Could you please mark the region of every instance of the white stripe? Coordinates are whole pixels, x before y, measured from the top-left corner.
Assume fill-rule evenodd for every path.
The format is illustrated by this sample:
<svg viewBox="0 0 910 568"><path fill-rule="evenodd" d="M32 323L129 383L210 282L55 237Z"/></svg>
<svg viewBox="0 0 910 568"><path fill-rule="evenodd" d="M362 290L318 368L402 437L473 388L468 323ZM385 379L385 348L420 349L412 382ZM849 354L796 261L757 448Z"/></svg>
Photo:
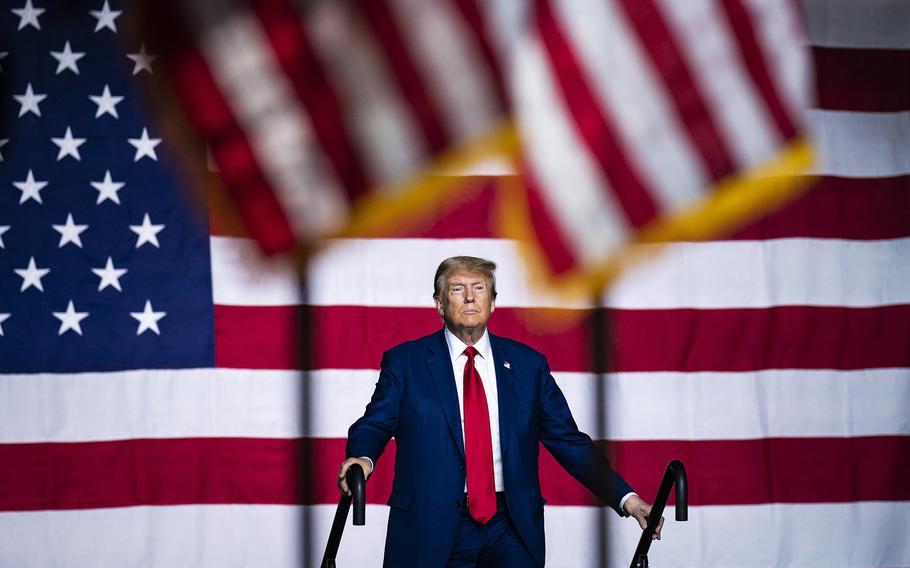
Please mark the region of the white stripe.
<svg viewBox="0 0 910 568"><path fill-rule="evenodd" d="M817 143L820 157L817 173L845 177L886 177L904 175L910 173L910 122L910 111L887 113L809 110L810 130Z"/></svg>
<svg viewBox="0 0 910 568"><path fill-rule="evenodd" d="M791 0L744 0L743 5L749 13L756 36L766 62L767 69L789 115L798 126L805 122L805 111L811 104L814 93L809 49L807 49L804 25L796 11L796 7Z"/></svg>
<svg viewBox="0 0 910 568"><path fill-rule="evenodd" d="M669 27L676 33L678 46L705 98L718 130L739 169L754 166L773 157L781 142L769 114L741 60L735 38L719 6L710 0L657 0L658 9L666 16Z"/></svg>
<svg viewBox="0 0 910 568"><path fill-rule="evenodd" d="M583 373L555 373L558 383L565 394L579 427L594 437L613 440L670 440L753 439L772 437L842 437L910 434L910 416L906 411L906 403L910 398L910 368L848 371L824 370L771 370L735 373L697 372L610 373L601 384L594 375ZM601 399L601 409L595 402Z"/></svg>
<svg viewBox="0 0 910 568"><path fill-rule="evenodd" d="M870 502L843 504L780 504L749 506L711 506L689 507L689 521L675 522L672 507L667 507L661 541L652 544L649 555L650 564L656 567L768 568L836 566L840 567L907 566L910 562L910 539L905 538L910 526L910 502ZM601 567L598 548L604 533L597 519L599 513L596 509L581 507L547 507L545 515L548 551L548 568ZM608 565L619 568L629 565L641 532L636 523L606 511Z"/></svg>
<svg viewBox="0 0 910 568"><path fill-rule="evenodd" d="M828 239L792 238L760 241L722 241L666 244L661 253L630 269L614 283L604 300L609 307L637 309L766 307L781 305L801 305L866 307L910 303L910 265L893 261L910 255L910 239L859 241ZM583 302L568 304L558 298L538 293L529 286L526 270L514 242L494 239L352 239L336 241L313 261L309 275L310 302L315 305L352 305L402 307L432 307L432 277L440 260L452 255L465 254L489 258L497 262L497 307L585 307L591 305ZM215 303L231 305L289 305L300 301L289 270L271 271L264 265L236 260L245 257L232 249L250 247L248 240L213 237L212 256Z"/></svg>
<svg viewBox="0 0 910 568"><path fill-rule="evenodd" d="M289 258L279 257L269 259L263 256L257 244L250 239L230 237L210 237L213 294L214 303L222 305L295 305L301 303L300 286L296 271Z"/></svg>
<svg viewBox="0 0 910 568"><path fill-rule="evenodd" d="M559 90L550 71L550 64L544 54L539 39L527 38L516 51L513 78L513 94L519 120L523 130L524 150L528 166L539 185L543 200L547 203L561 234L567 239L569 247L582 264L600 261L611 250L624 241L628 234L627 223L607 183L569 118L565 107L558 94Z"/></svg>
<svg viewBox="0 0 910 568"><path fill-rule="evenodd" d="M639 40L614 2L593 2L582 11L571 1L554 2L555 17L565 31L603 112L615 124L624 154L634 169L642 174L647 187L658 201L658 210L677 210L703 195L709 184L708 175L673 107L672 96L652 70L655 66L639 44Z"/></svg>
<svg viewBox="0 0 910 568"><path fill-rule="evenodd" d="M409 239L352 239L336 242L314 260L308 284L313 304L321 305L363 305L428 307L433 305L433 276L440 261L453 255L470 255L488 258L497 263L497 289L500 299L506 300L501 306L532 305L534 296L527 287L527 270L514 242L490 239L420 239L416 241ZM559 303L553 297L550 304Z"/></svg>
<svg viewBox="0 0 910 568"><path fill-rule="evenodd" d="M474 38L460 14L455 12L450 1L440 0L429 2L422 0L391 0L388 5L402 33L402 40L408 45L410 54L422 77L423 82L435 103L446 131L456 142L464 142L485 133L503 115L497 101L493 77L482 56Z"/></svg>
<svg viewBox="0 0 910 568"><path fill-rule="evenodd" d="M492 259L498 264L497 273L498 290L506 306L542 305L584 307L584 303L566 304L551 296L534 293L527 287L528 273L514 242L497 239L346 239L331 241L324 251L314 257L309 272L308 290L310 294L309 303L317 305L359 305L415 307L432 307L433 283L432 279L439 262L448 257L458 255L474 255ZM250 240L226 237L211 237L214 303L224 305L290 305L299 303L300 295L290 266L282 265L280 260L273 263L255 261L254 246Z"/></svg>
<svg viewBox="0 0 910 568"><path fill-rule="evenodd" d="M606 303L611 307L652 309L667 308L712 308L745 307L753 308L792 305L867 307L910 303L910 265L894 261L910 256L910 239L866 241L800 238L755 241L720 241L700 243L679 243L667 245L655 259L628 270L608 292Z"/></svg>
<svg viewBox="0 0 910 568"><path fill-rule="evenodd" d="M362 18L347 5L335 2L321 2L314 5L305 24L312 32L312 41L337 92L352 134L351 138L364 158L370 177L378 184L391 184L411 173L425 158L426 149L413 116L409 111L381 55L382 51L368 31Z"/></svg>
<svg viewBox="0 0 910 568"><path fill-rule="evenodd" d="M213 369L190 369L186 370L144 370L102 373L0 375L0 413L3 417L2 443L33 442L80 442L124 439L198 437L292 437L300 436L300 373L288 371ZM333 407L313 406L319 413Z"/></svg>
<svg viewBox="0 0 910 568"><path fill-rule="evenodd" d="M300 507L265 505L221 505L209 506L187 505L164 507L137 507L110 509L0 513L0 566L13 568L128 567L161 567L192 566L198 568L318 566L318 562L304 565L301 539L304 534ZM327 505L323 517L331 513Z"/></svg>
<svg viewBox="0 0 910 568"><path fill-rule="evenodd" d="M214 24L204 28L200 44L215 79L247 136L257 159L296 231L302 235L313 236L337 229L344 220L347 212L346 198L327 162L319 142L306 116L269 47L269 42L252 13L233 9Z"/></svg>
<svg viewBox="0 0 910 568"><path fill-rule="evenodd" d="M305 375L301 372L225 369L174 370L103 373L0 375L0 415L5 416L0 443L71 442L151 438L213 437L294 438L298 437L345 438L350 425L361 416L375 388L378 370L319 370ZM910 415L906 411L906 401L910 399L910 369L872 369L853 371L817 370L771 370L745 373L611 373L602 378L590 373L554 372L579 427L594 438L618 440L660 440L755 439L769 437L842 437L910 434ZM306 383L310 410L305 421L301 419L302 389Z"/></svg>
<svg viewBox="0 0 910 568"><path fill-rule="evenodd" d="M494 52L499 61L506 62L511 62L514 49L520 42L520 38L527 32L527 23L531 17L532 3L524 2L476 2L477 6L488 32L488 37Z"/></svg>
<svg viewBox="0 0 910 568"><path fill-rule="evenodd" d="M303 507L268 505L188 505L184 506L36 512L0 512L0 565L19 568L49 568L79 566L144 566L150 568L191 565L200 568L319 566L335 509L334 504ZM836 566L840 567L903 566L910 564L910 502L869 502L865 503L689 507L689 522L675 522L671 508L667 508L663 539L651 547L649 558L655 567L777 567ZM545 507L547 566L551 568L592 568L603 566L599 550L605 534L602 519L606 522L607 566L628 566L641 532L634 521L594 507ZM353 527L349 518L337 559L338 566L379 566L389 511L384 505L368 505L365 527ZM309 533L307 561L303 562L302 537Z"/></svg>
<svg viewBox="0 0 910 568"><path fill-rule="evenodd" d="M850 48L879 48L906 49L910 48L910 32L907 27L910 20L910 3L905 0L867 0L858 2L854 0L802 0L802 5L808 29L809 40L813 45Z"/></svg>

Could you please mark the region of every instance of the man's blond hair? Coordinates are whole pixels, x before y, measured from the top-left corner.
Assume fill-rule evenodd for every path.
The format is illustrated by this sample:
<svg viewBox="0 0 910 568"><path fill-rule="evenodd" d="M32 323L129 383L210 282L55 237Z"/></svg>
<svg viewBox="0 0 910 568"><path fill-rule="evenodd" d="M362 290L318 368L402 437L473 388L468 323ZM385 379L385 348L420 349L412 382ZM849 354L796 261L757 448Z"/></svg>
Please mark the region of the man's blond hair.
<svg viewBox="0 0 910 568"><path fill-rule="evenodd" d="M456 256L445 259L441 262L436 272L434 282L434 292L433 297L442 301L447 278L453 273L460 270L482 274L489 279L492 298L496 299L496 279L495 275L496 263L492 261L478 257L466 256Z"/></svg>

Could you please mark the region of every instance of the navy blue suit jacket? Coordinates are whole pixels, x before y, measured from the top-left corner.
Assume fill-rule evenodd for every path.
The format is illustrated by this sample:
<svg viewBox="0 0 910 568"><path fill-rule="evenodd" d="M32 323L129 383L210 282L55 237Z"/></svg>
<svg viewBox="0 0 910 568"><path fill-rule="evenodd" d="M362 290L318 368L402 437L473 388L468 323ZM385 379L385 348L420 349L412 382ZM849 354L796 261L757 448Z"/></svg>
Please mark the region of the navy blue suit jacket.
<svg viewBox="0 0 910 568"><path fill-rule="evenodd" d="M375 464L391 437L396 439L397 451L383 566L432 568L444 566L454 541L465 489L465 458L459 404L452 364L442 329L431 335L398 345L384 354L377 386L363 417L350 427L346 451L347 457L369 456ZM619 500L633 489L611 468L605 456L587 435L578 430L564 397L553 378L544 356L526 345L490 334L491 348L496 369L500 423L500 439L506 504L513 522L537 563L543 567L545 555L543 504L538 475L539 443L543 443L563 468L619 513Z"/></svg>

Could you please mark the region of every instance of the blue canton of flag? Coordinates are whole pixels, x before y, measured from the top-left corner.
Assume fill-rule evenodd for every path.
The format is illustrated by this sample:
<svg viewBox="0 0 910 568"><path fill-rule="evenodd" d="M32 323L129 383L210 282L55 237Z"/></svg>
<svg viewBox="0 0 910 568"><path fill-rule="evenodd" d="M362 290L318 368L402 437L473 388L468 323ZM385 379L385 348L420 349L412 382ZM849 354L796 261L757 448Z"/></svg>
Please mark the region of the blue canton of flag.
<svg viewBox="0 0 910 568"><path fill-rule="evenodd" d="M107 0L90 3L25 0L1 0L0 5L0 62L3 99L0 114L0 372L19 373L206 367L214 366L213 310L208 234L202 216L188 209L156 127L144 117L135 82L156 71L154 57L143 45L127 46L118 35L124 25L121 6L111 6Z"/></svg>

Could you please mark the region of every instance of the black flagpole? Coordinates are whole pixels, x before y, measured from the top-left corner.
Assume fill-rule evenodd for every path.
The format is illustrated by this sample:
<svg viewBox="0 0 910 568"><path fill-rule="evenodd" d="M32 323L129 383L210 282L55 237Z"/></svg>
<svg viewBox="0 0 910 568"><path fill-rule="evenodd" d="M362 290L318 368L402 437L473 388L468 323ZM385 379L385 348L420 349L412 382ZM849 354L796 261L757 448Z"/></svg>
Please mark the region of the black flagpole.
<svg viewBox="0 0 910 568"><path fill-rule="evenodd" d="M608 440L606 400L607 393L606 383L609 364L609 355L607 349L609 339L607 310L603 302L604 294L606 287L601 287L595 294L593 300L593 309L590 321L590 346L591 360L596 382L595 391L595 412L596 422L592 435L596 441ZM597 527L600 538L596 539L598 546L597 556L599 560L598 565L602 568L608 567L610 546L608 511L607 507L597 507L598 517Z"/></svg>
<svg viewBox="0 0 910 568"><path fill-rule="evenodd" d="M297 502L301 512L300 517L301 525L300 544L301 560L304 567L310 566L310 558L317 558L318 543L314 543L314 527L315 517L312 506L306 502L307 496L315 494L313 468L316 463L312 442L308 436L311 431L311 397L310 388L313 366L313 339L315 335L313 310L309 303L308 264L309 255L300 253L296 257L296 270L298 282L300 304L298 309L296 322L299 377L299 402L298 406L301 435L298 444L297 460L298 476L298 493Z"/></svg>

